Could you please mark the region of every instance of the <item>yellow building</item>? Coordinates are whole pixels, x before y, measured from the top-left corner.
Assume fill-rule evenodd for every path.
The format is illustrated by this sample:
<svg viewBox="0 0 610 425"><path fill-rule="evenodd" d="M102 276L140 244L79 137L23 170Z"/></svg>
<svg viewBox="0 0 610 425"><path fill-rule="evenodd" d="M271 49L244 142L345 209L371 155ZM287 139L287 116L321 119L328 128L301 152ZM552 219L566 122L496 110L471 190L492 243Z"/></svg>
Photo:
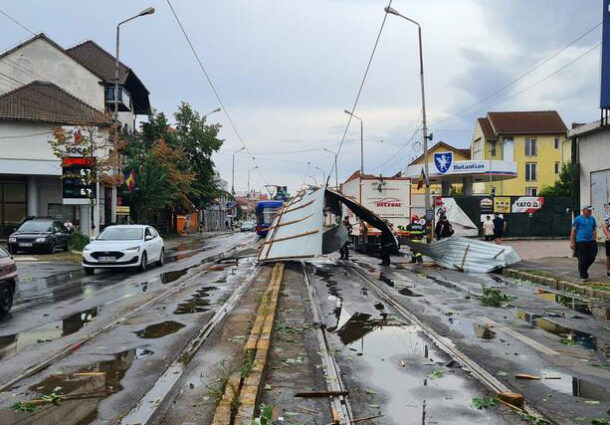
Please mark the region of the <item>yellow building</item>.
<svg viewBox="0 0 610 425"><path fill-rule="evenodd" d="M489 112L486 117L477 119L471 145L471 154L473 161L482 159L516 161L518 178L498 182L474 184L474 194L490 194L493 187L496 195L536 196L543 187L553 185L558 179L562 164L569 161L571 157L571 145L567 137L567 129L557 111L525 111L521 112Z"/></svg>
<svg viewBox="0 0 610 425"><path fill-rule="evenodd" d="M462 149L456 148L444 142L440 141L435 144L435 145L428 149L429 154L429 158L434 158L434 153L439 153L452 152L454 161L470 160L470 149ZM417 181L413 181L412 184L411 191L412 195L424 195L425 191L425 186L417 190ZM431 184L430 187L432 195L441 195L441 185L437 184ZM420 164L423 170L424 159L424 155L422 155L411 162L409 166L417 165ZM461 188L462 184L454 184L454 188Z"/></svg>

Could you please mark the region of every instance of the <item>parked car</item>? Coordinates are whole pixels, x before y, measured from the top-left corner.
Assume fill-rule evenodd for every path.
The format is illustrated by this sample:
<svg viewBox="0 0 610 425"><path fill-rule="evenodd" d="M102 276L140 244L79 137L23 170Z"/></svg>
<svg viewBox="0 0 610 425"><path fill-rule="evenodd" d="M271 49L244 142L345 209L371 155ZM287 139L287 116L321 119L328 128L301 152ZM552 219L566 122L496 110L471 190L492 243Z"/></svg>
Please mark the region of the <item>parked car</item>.
<svg viewBox="0 0 610 425"><path fill-rule="evenodd" d="M256 230L256 223L255 223L251 221L246 221L241 224L240 229L242 232L246 232L246 231L250 232Z"/></svg>
<svg viewBox="0 0 610 425"><path fill-rule="evenodd" d="M0 248L0 315L6 314L11 310L15 293L18 283L18 275L15 261L11 255L6 251Z"/></svg>
<svg viewBox="0 0 610 425"><path fill-rule="evenodd" d="M83 260L82 264L86 274L93 274L96 268L117 268L136 267L143 271L147 269L149 264L156 262L159 266L164 264L164 241L153 227L145 225L114 225L106 228L83 249Z"/></svg>
<svg viewBox="0 0 610 425"><path fill-rule="evenodd" d="M8 237L8 248L10 253L15 254L19 251L41 251L49 253L53 253L56 249L69 250L70 232L65 228L61 222L50 218L33 218L26 221L13 233Z"/></svg>

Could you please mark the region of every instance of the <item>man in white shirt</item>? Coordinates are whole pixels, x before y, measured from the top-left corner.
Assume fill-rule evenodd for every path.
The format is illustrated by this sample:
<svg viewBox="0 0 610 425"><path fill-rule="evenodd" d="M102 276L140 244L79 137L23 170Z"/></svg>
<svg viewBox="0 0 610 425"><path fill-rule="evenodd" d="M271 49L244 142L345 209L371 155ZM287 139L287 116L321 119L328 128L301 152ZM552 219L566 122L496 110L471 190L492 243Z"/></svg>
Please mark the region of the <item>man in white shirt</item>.
<svg viewBox="0 0 610 425"><path fill-rule="evenodd" d="M494 225L492 221L491 222L491 218L488 214L488 216L486 216L486 220L483 224L483 229L484 233L485 241L493 241L494 237Z"/></svg>

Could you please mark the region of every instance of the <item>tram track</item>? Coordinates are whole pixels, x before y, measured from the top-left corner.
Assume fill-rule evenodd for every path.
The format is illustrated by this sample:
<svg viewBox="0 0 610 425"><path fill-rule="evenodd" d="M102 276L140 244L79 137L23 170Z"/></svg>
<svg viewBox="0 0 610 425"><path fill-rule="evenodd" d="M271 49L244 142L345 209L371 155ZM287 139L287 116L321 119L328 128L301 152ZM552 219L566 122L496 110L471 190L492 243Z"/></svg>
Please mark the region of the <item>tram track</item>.
<svg viewBox="0 0 610 425"><path fill-rule="evenodd" d="M179 293L210 272L211 268L215 263L224 258L232 252L244 248L244 245L236 245L224 253L208 257L206 262L193 268L194 271L174 286L163 291L158 295L150 299L107 323L101 327L85 335L75 342L66 345L58 350L53 354L38 362L26 368L16 375L6 379L0 383L0 392L8 391L23 380L27 379L48 368L52 365L67 358L76 352L83 346L98 337L127 321L138 314L165 300L171 296ZM226 303L217 310L220 311L224 309L226 304L234 297L231 297Z"/></svg>
<svg viewBox="0 0 610 425"><path fill-rule="evenodd" d="M368 289L372 291L381 299L411 323L419 327L424 334L442 351L464 368L468 370L473 377L484 385L489 390L497 394L505 392L513 392L511 389L499 380L473 359L457 348L454 343L450 339L439 334L436 330L421 319L398 302L378 285L368 276L368 272L358 265L344 266L351 274L363 283ZM527 402L524 402L523 406L515 409L523 413L543 418L550 424L558 424L549 419Z"/></svg>

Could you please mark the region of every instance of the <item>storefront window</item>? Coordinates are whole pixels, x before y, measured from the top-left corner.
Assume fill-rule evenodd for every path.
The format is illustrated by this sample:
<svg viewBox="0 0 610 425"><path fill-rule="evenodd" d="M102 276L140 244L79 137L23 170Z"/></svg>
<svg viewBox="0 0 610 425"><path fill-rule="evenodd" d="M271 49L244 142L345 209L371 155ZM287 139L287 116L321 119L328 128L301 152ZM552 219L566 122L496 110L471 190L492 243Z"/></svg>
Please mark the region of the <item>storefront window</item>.
<svg viewBox="0 0 610 425"><path fill-rule="evenodd" d="M26 183L23 181L5 181L0 183L0 237L6 238L19 227L20 223L24 220L27 214L26 193Z"/></svg>

